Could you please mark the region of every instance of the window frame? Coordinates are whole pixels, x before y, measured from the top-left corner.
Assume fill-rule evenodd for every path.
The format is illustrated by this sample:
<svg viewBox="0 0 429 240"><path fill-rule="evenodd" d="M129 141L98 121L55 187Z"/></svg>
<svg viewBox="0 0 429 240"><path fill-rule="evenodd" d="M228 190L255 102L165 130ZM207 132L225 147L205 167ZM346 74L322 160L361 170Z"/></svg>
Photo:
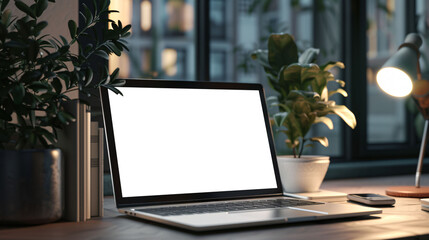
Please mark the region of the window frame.
<svg viewBox="0 0 429 240"><path fill-rule="evenodd" d="M368 114L367 101L367 83L366 72L367 62L366 51L361 50L367 48L366 41L366 6L367 0L349 0L342 3L342 32L341 36L342 46L342 59L346 67L343 73L346 81L346 90L349 94L349 97L345 99L345 105L349 107L355 114L358 120L357 128L353 130L343 124L341 133L345 143L342 156L330 158L335 162L350 162L380 159L393 159L416 158L418 155L420 142L416 135L413 124L413 117L408 114L406 119L407 125L407 143L399 143L371 144L367 142L367 118ZM210 43L211 39L210 34L210 0L195 0L195 80L200 81L210 81ZM405 12L407 21L405 25L406 27L406 33L412 32L416 32L417 28L416 13L416 0L408 0L406 4ZM90 0L79 0L81 7L83 2L91 6ZM313 0L314 5L319 0Z"/></svg>
<svg viewBox="0 0 429 240"><path fill-rule="evenodd" d="M345 2L343 11L344 29L343 40L344 44L343 48L343 58L347 67L345 70L345 79L348 79L347 84L347 90L351 96L346 100L347 104L359 120L357 128L353 132L349 129L345 129L346 152L345 161L381 159L396 159L410 157L417 157L419 150L419 146L413 124L413 118L409 113L406 118L407 134L407 143L394 143L372 144L368 143L367 138L367 118L368 114L367 99L367 80L366 76L367 60L366 51L361 51L361 49L367 49L366 38L366 1L351 0ZM406 20L407 18L405 33L416 32L415 7L415 0L406 1Z"/></svg>
<svg viewBox="0 0 429 240"><path fill-rule="evenodd" d="M362 49L367 49L366 38L366 1L358 0L343 1L342 10L342 19L344 24L342 26L342 58L346 67L344 71L344 79L346 79L346 89L350 96L345 101L345 105L349 107L355 114L358 120L357 128L353 130L343 124L342 134L345 141L344 152L341 156L332 158L333 161L340 162L346 162L379 159L395 159L412 158L417 157L419 150L419 142L416 135L413 124L413 117L409 114L407 114L406 124L407 128L407 143L392 143L372 144L367 142L367 118L368 114L367 99L367 79L366 75L367 61L366 51L362 51ZM209 63L210 59L210 7L209 0L196 0L196 53L196 80L210 81L210 67ZM415 0L406 1L405 13L407 18L405 33L416 32L416 4ZM314 5L317 0L313 0Z"/></svg>

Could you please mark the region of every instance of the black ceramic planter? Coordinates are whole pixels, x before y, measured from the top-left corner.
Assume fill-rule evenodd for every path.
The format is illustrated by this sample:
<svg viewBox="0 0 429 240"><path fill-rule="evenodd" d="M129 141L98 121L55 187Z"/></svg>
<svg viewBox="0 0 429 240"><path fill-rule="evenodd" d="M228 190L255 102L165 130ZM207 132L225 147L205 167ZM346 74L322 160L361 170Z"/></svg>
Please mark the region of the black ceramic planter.
<svg viewBox="0 0 429 240"><path fill-rule="evenodd" d="M18 151L0 150L0 224L41 224L56 221L61 218L63 209L63 200L62 159L60 149L45 149L41 150L24 150Z"/></svg>

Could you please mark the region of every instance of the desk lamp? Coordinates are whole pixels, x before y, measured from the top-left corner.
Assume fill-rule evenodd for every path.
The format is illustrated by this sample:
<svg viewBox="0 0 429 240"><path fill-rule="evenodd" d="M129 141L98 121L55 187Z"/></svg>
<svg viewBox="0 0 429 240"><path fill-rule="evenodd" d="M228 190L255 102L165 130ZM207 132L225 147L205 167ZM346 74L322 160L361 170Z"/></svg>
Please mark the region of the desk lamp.
<svg viewBox="0 0 429 240"><path fill-rule="evenodd" d="M420 187L420 178L427 140L429 120L429 81L422 80L419 62L420 53L419 48L422 43L421 37L415 33L411 33L406 36L404 43L400 45L396 53L391 57L387 61L378 72L376 77L379 87L388 94L397 97L405 97L411 93L417 105L425 120L425 124L416 173L415 186L396 186L387 188L385 194L400 197L429 197L429 187Z"/></svg>

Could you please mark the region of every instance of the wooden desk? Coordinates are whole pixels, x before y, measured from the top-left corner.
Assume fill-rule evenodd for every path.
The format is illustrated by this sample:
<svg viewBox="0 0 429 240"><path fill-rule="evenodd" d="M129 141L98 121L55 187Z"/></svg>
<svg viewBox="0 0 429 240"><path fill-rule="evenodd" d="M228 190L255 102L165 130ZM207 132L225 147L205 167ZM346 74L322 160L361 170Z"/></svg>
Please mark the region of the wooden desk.
<svg viewBox="0 0 429 240"><path fill-rule="evenodd" d="M395 207L382 208L384 213L363 218L355 218L340 220L332 220L307 223L291 224L220 231L205 233L194 233L160 225L146 221L122 215L116 212L112 197L105 197L105 217L91 220L83 223L60 222L46 225L23 227L0 227L0 239L71 239L75 240L92 239L172 239L176 240L185 239L243 239L247 240L256 239L314 239L318 240L327 239L429 239L429 212L421 211L419 199L401 198L396 198L397 202ZM344 192L348 193L369 192L384 194L384 190L387 186L396 185L409 185L414 183L414 176L397 176L391 177L326 181L323 185L324 189ZM429 175L422 176L422 185L429 186Z"/></svg>

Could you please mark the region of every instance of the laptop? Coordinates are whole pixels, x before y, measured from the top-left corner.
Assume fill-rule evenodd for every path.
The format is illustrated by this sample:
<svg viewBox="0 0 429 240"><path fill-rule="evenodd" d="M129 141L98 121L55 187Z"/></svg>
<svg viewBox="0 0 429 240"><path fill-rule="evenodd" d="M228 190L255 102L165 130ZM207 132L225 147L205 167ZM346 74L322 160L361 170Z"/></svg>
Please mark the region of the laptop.
<svg viewBox="0 0 429 240"><path fill-rule="evenodd" d="M101 88L101 99L114 192L115 202L119 212L135 217L194 231L202 231L232 228L362 216L381 213L380 209L370 208L346 203L342 204L324 203L294 199L283 196L276 156L263 89L261 84L228 83L152 80L134 80L127 80L125 85L117 88L122 92L123 96L114 93L105 88Z"/></svg>

